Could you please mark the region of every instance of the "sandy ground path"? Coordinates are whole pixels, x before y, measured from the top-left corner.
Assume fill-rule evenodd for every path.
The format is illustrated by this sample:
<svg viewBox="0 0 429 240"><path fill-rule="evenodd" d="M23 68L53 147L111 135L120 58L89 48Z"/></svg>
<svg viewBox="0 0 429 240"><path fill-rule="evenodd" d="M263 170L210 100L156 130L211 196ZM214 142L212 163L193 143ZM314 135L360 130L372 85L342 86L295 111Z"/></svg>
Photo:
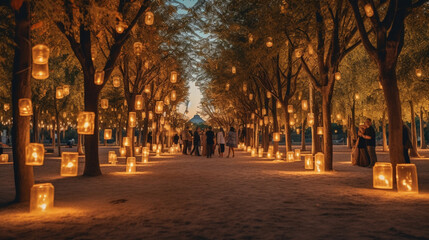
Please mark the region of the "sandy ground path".
<svg viewBox="0 0 429 240"><path fill-rule="evenodd" d="M65 178L59 176L60 159L49 155L43 167L35 167L36 182L51 182L55 187L55 210L43 215L29 214L25 205L6 205L14 197L12 164L0 165L0 239L429 239L429 151L422 152L427 158L412 161L417 165L419 175L420 195L403 195L391 190L372 190L372 169L350 166L350 154L346 148L336 146L334 172L322 174L304 170L304 162L278 163L265 159L251 158L248 153L238 152L235 158L211 158L177 155L152 158L150 164L139 164L135 175L124 174L125 165L111 166L106 164L107 152L113 148L100 147L103 177L90 178L81 176ZM387 153L378 153L379 161L387 161ZM83 171L82 163L79 172Z"/></svg>

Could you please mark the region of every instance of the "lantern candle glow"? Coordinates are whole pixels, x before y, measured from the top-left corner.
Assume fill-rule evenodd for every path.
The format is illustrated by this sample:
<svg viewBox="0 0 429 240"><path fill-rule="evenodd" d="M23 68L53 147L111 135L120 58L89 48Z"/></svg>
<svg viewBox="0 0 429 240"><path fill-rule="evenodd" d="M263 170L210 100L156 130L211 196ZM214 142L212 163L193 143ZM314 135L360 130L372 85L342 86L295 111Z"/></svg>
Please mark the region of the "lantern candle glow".
<svg viewBox="0 0 429 240"><path fill-rule="evenodd" d="M292 151L288 151L287 154L287 162L294 162L294 152Z"/></svg>
<svg viewBox="0 0 429 240"><path fill-rule="evenodd" d="M80 112L78 116L78 126L77 128L78 134L86 135L90 135L94 134L94 127L95 113L91 112Z"/></svg>
<svg viewBox="0 0 429 240"><path fill-rule="evenodd" d="M32 102L31 99L27 98L22 98L21 100L20 98L18 103L19 109L19 115L22 116L32 116L33 114Z"/></svg>
<svg viewBox="0 0 429 240"><path fill-rule="evenodd" d="M170 74L170 82L174 84L175 83L177 83L178 77L178 73L176 71L172 71Z"/></svg>
<svg viewBox="0 0 429 240"><path fill-rule="evenodd" d="M120 152L120 156L123 157L126 155L126 148L125 147L121 147L119 151Z"/></svg>
<svg viewBox="0 0 429 240"><path fill-rule="evenodd" d="M49 59L49 52L50 52L49 48L45 45L41 44L36 44L32 49L32 54L33 62L37 64L47 64Z"/></svg>
<svg viewBox="0 0 429 240"><path fill-rule="evenodd" d="M33 63L32 66L32 75L34 79L38 79L40 80L47 79L49 76L49 68L48 64L39 64Z"/></svg>
<svg viewBox="0 0 429 240"><path fill-rule="evenodd" d="M301 154L300 149L295 149L294 151L294 155L295 161L300 161L301 159Z"/></svg>
<svg viewBox="0 0 429 240"><path fill-rule="evenodd" d="M105 129L104 132L104 139L107 140L111 140L112 138L112 129Z"/></svg>
<svg viewBox="0 0 429 240"><path fill-rule="evenodd" d="M142 161L143 163L147 163L149 159L149 148L147 147L143 147L142 152Z"/></svg>
<svg viewBox="0 0 429 240"><path fill-rule="evenodd" d="M127 147L131 146L131 141L130 137L123 137L123 146Z"/></svg>
<svg viewBox="0 0 429 240"><path fill-rule="evenodd" d="M304 155L305 161L305 169L313 170L314 168L314 163L312 154L306 154Z"/></svg>
<svg viewBox="0 0 429 240"><path fill-rule="evenodd" d="M418 185L417 170L415 164L397 164L396 167L396 174L397 188L398 192L405 193L418 193Z"/></svg>
<svg viewBox="0 0 429 240"><path fill-rule="evenodd" d="M163 101L157 101L156 104L155 109L155 113L158 114L162 114L163 112L164 105Z"/></svg>
<svg viewBox="0 0 429 240"><path fill-rule="evenodd" d="M78 153L76 152L64 152L62 153L61 166L61 176L77 176L78 170Z"/></svg>
<svg viewBox="0 0 429 240"><path fill-rule="evenodd" d="M102 85L104 81L104 77L105 73L104 71L96 71L94 77L94 84L98 85Z"/></svg>
<svg viewBox="0 0 429 240"><path fill-rule="evenodd" d="M0 157L0 163L7 163L9 159L9 158L8 154L1 154Z"/></svg>
<svg viewBox="0 0 429 240"><path fill-rule="evenodd" d="M136 127L136 112L129 112L129 117L128 121L129 127L133 128Z"/></svg>
<svg viewBox="0 0 429 240"><path fill-rule="evenodd" d="M44 161L44 146L43 144L31 143L26 146L26 160L25 164L28 165L35 166L39 166L43 165Z"/></svg>
<svg viewBox="0 0 429 240"><path fill-rule="evenodd" d="M143 44L140 42L135 42L133 46L134 48L134 53L136 56L140 56L142 54L143 48Z"/></svg>
<svg viewBox="0 0 429 240"><path fill-rule="evenodd" d="M129 173L135 173L136 171L136 161L135 157L128 157L127 159L126 172Z"/></svg>
<svg viewBox="0 0 429 240"><path fill-rule="evenodd" d="M53 208L54 200L54 188L52 184L50 183L44 183L40 184L34 184L31 189L30 196L30 212L44 212L52 208Z"/></svg>
<svg viewBox="0 0 429 240"><path fill-rule="evenodd" d="M325 170L325 161L324 154L320 152L315 155L314 170L317 172L324 172Z"/></svg>
<svg viewBox="0 0 429 240"><path fill-rule="evenodd" d="M261 158L263 157L263 152L264 152L262 147L259 147L258 152L258 157Z"/></svg>
<svg viewBox="0 0 429 240"><path fill-rule="evenodd" d="M101 107L103 109L108 109L109 103L108 104L108 99L101 99L101 103L100 101Z"/></svg>
<svg viewBox="0 0 429 240"><path fill-rule="evenodd" d="M115 165L117 162L117 156L115 151L109 151L108 156L108 161L110 164Z"/></svg>
<svg viewBox="0 0 429 240"><path fill-rule="evenodd" d="M149 26L152 25L153 25L154 21L154 14L151 12L149 11L145 13L145 24Z"/></svg>
<svg viewBox="0 0 429 240"><path fill-rule="evenodd" d="M376 162L374 166L373 167L373 186L374 188L383 189L392 189L393 187L393 168L391 163L383 162Z"/></svg>
<svg viewBox="0 0 429 240"><path fill-rule="evenodd" d="M56 90L56 99L63 99L64 97L63 87L57 87Z"/></svg>
<svg viewBox="0 0 429 240"><path fill-rule="evenodd" d="M280 132L274 132L273 135L273 141L275 142L279 142L280 140Z"/></svg>

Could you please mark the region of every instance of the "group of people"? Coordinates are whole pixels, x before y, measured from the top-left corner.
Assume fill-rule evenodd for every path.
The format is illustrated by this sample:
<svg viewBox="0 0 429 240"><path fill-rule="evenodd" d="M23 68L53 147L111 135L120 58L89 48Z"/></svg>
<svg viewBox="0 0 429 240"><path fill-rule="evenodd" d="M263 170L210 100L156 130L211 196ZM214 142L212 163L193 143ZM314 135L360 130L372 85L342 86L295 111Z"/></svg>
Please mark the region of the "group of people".
<svg viewBox="0 0 429 240"><path fill-rule="evenodd" d="M218 157L223 157L225 150L225 146L228 146L228 158L232 152L232 158L235 155L234 150L238 144L238 137L234 127L231 127L229 132L226 134L222 127L215 133L211 126L205 129L201 129L197 127L193 133L188 127L184 127L186 128L180 133L180 137L176 135L174 139L175 143L179 143L182 148L182 153L185 155L189 154L191 155L195 153L196 156L206 155L208 159L214 155L217 148Z"/></svg>

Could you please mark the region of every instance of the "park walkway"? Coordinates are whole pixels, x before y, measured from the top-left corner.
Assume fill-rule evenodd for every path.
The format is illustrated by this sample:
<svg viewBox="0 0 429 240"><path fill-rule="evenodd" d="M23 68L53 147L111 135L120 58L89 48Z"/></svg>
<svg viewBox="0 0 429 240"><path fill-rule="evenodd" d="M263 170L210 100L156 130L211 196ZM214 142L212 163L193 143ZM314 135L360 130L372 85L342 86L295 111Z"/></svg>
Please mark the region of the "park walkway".
<svg viewBox="0 0 429 240"><path fill-rule="evenodd" d="M355 167L349 165L350 156L345 148L336 148L334 172L323 174L305 171L303 162L279 163L264 159L251 158L249 153L238 152L235 158L211 158L176 155L169 155L150 159L150 163L137 165L137 174L125 174L124 160L117 167L106 164L107 152L112 149L101 147L103 176L95 178L81 177L64 178L59 176L59 158L48 157L44 166L35 168L36 182L51 182L55 187L55 210L45 215L26 214L24 206L17 205L0 208L0 239L28 239L30 235L35 239L233 239L420 239L429 239L429 159L414 161L418 167L421 195L400 195L394 191L372 190L372 169ZM0 165L0 205L13 198L13 182L12 165ZM379 159L387 161L387 154L379 153Z"/></svg>

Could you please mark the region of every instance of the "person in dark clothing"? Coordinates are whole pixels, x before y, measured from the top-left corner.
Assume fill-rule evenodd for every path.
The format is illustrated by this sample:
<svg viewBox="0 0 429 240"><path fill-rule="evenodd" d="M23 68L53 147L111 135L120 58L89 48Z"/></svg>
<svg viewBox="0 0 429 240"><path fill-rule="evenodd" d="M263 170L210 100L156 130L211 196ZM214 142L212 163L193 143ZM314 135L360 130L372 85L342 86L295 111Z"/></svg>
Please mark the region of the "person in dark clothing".
<svg viewBox="0 0 429 240"><path fill-rule="evenodd" d="M369 157L370 162L369 167L373 167L377 161L376 150L375 152L376 144L376 139L375 141L376 134L374 128L372 127L372 123L370 118L367 118L365 122L365 127L366 127L363 135L362 136L365 140L367 150Z"/></svg>
<svg viewBox="0 0 429 240"><path fill-rule="evenodd" d="M173 138L173 142L176 146L178 144L179 138L178 134L176 133Z"/></svg>
<svg viewBox="0 0 429 240"><path fill-rule="evenodd" d="M213 153L214 139L214 135L215 137L213 130L212 132L212 127L207 128L209 129L206 133L207 152L207 158L211 158L211 157Z"/></svg>
<svg viewBox="0 0 429 240"><path fill-rule="evenodd" d="M365 126L361 126L363 125L359 126L358 139L357 147L359 151L357 160L357 164L358 166L367 167L370 165L369 155L367 149L365 138L363 137L365 129Z"/></svg>
<svg viewBox="0 0 429 240"><path fill-rule="evenodd" d="M409 154L408 152L410 148L412 148L411 136L411 132L408 126L404 124L403 127L403 151L405 163L410 163L410 159Z"/></svg>
<svg viewBox="0 0 429 240"><path fill-rule="evenodd" d="M194 138L193 139L193 148L190 154L191 156L194 152L195 150L195 155L197 156L201 156L199 152L200 137L199 132L199 128L197 128L193 134Z"/></svg>

